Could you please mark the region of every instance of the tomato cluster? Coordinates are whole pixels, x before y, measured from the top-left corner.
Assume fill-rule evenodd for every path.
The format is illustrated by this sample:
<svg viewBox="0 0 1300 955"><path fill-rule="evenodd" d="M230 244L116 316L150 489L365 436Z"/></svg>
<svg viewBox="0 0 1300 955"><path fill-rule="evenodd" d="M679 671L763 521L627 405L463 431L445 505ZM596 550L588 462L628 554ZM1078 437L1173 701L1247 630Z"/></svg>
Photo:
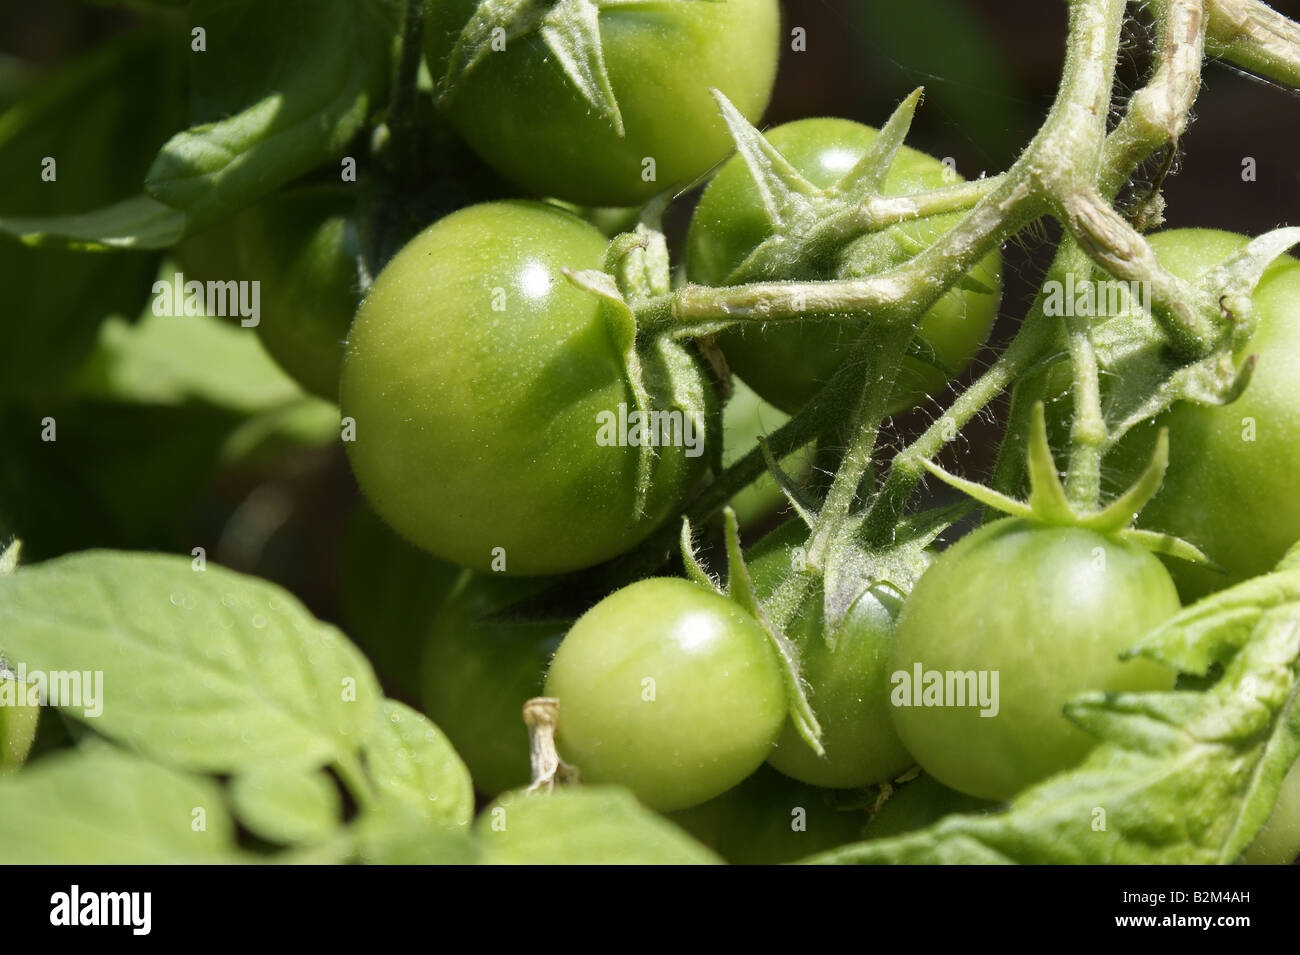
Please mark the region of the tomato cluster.
<svg viewBox="0 0 1300 955"><path fill-rule="evenodd" d="M746 118L759 119L772 86L779 24L772 0L723 4L614 5L599 12L604 58L624 133L578 94L539 34L510 39L441 93L444 114L479 155L530 197L468 206L429 225L390 259L359 302L355 224L330 194L304 194L256 211L243 253L279 279L269 288L265 345L308 389L339 398L352 470L365 500L390 527L432 559L439 599L401 627L424 645L417 693L489 796L529 783L529 739L519 715L527 700L544 695L559 701L554 746L589 782L621 784L736 860L782 861L863 836L865 814L833 808L832 791L886 788L918 764L925 773L865 830L868 838L922 825L949 812L981 812L1084 760L1096 741L1065 717L1066 703L1086 692L1169 691L1177 673L1122 654L1193 596L1267 570L1300 534L1300 511L1287 467L1300 459L1300 419L1294 414L1300 370L1300 262L1279 260L1254 292L1259 329L1239 354L1263 356L1242 399L1220 408L1180 404L1130 435L1105 461L1107 479L1128 483L1147 465L1160 427L1170 429L1171 467L1141 526L1186 538L1229 573L1169 564L1121 535L1070 519L1004 518L924 556L907 582L868 578L846 597L843 581L802 563L811 528L800 518L780 525L740 558L728 590L676 577L642 576L569 616L538 616L518 606L565 589L576 573L618 559L672 523L712 478L836 379L874 315L829 316L771 325L742 322L701 343L627 325L637 306L671 291L666 262L655 262L655 217L583 206L639 206L716 168L695 209L684 243L684 278L711 289L761 280L852 280L901 266L953 228L961 212L923 216L856 233L785 269L744 270L775 233L770 199L748 160L733 155L710 88L720 89ZM1002 259L995 250L923 312L886 404L891 415L941 395L983 347L999 307ZM843 119L808 119L770 129L766 142L817 196L831 196L871 153L881 132ZM1241 247L1241 236L1185 229L1150 238L1167 268L1190 280ZM903 197L960 182L940 160L902 146L879 181L881 196ZM425 50L437 83L454 66L473 1L436 5ZM770 526L781 495L771 474L734 497L743 527ZM817 838L791 844L785 815L812 807ZM808 457L787 457L781 466L803 482L817 480ZM1269 831L1290 838L1292 806L1284 800ZM305 293L313 304L292 317L277 304ZM732 370L745 380L720 427ZM798 708L805 703L817 720L813 740ZM616 223L614 242L592 222ZM755 607L735 591L751 585Z"/></svg>

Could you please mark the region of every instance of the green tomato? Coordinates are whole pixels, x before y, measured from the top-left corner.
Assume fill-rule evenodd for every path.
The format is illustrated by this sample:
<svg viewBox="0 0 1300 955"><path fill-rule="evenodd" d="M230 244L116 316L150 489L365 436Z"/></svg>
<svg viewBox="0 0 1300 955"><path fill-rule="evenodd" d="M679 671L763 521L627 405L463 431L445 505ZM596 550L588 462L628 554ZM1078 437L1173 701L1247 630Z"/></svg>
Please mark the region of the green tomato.
<svg viewBox="0 0 1300 955"><path fill-rule="evenodd" d="M1170 460L1162 488L1139 516L1139 525L1185 538L1227 570L1227 575L1173 559L1168 563L1184 598L1189 600L1272 569L1292 543L1300 539L1300 494L1296 494L1296 466L1300 459L1300 277L1300 261L1284 255L1269 267L1252 297L1259 325L1238 357L1258 356L1247 390L1232 404L1213 407L1182 403L1126 436L1108 461L1119 469L1122 482L1144 467L1159 428L1169 427ZM1148 237L1161 263L1176 275L1189 280L1240 249L1249 239L1232 233L1189 229L1159 233Z"/></svg>
<svg viewBox="0 0 1300 955"><path fill-rule="evenodd" d="M761 436L769 435L789 420L787 415L764 401L740 379L733 378L733 393L725 405L723 422L724 436L723 466L730 466L756 447ZM775 479L767 472L732 497L730 503L742 528L758 523L782 508L787 502ZM780 464L787 475L796 480L806 478L813 466L814 452L811 445L783 459Z"/></svg>
<svg viewBox="0 0 1300 955"><path fill-rule="evenodd" d="M726 3L644 3L603 6L598 15L603 58L625 127L624 137L583 99L537 31L509 40L506 49L488 53L452 92L444 105L451 121L473 149L501 173L535 195L555 197L590 206L632 206L672 187L688 185L734 148L710 91L719 88L750 120L757 120L768 104L781 44L778 0L730 0ZM451 0L431 7L425 50L434 77L445 76L447 56L479 0Z"/></svg>
<svg viewBox="0 0 1300 955"><path fill-rule="evenodd" d="M332 402L337 400L344 341L358 305L358 240L356 226L348 215L349 205L336 187L299 190L271 198L238 218L237 235L241 275L260 284L260 320L255 330L267 351L283 369L309 391Z"/></svg>
<svg viewBox="0 0 1300 955"><path fill-rule="evenodd" d="M796 861L861 839L867 816L861 809L837 806L835 793L797 782L767 767L763 767L731 790L705 803L667 816L734 865L777 865Z"/></svg>
<svg viewBox="0 0 1300 955"><path fill-rule="evenodd" d="M1244 854L1242 860L1245 864L1260 865L1289 865L1294 863L1300 853L1300 760L1296 760L1283 780L1276 805L1260 832Z"/></svg>
<svg viewBox="0 0 1300 955"><path fill-rule="evenodd" d="M344 533L339 556L338 595L340 612L348 633L372 661L384 680L406 696L414 696L418 687L418 668L427 631L463 571L420 550L398 536L363 502L354 509Z"/></svg>
<svg viewBox="0 0 1300 955"><path fill-rule="evenodd" d="M1067 720L1062 710L1066 702L1088 691L1148 691L1172 689L1176 673L1144 658L1121 662L1118 656L1180 609L1175 586L1158 558L1136 545L1081 528L1048 526L1012 517L989 524L954 544L924 573L903 606L890 664L894 721L905 746L925 770L947 786L980 798L1004 801L1030 784L1080 763L1096 741Z"/></svg>
<svg viewBox="0 0 1300 955"><path fill-rule="evenodd" d="M542 694L547 667L570 623L563 621L513 619L507 612L510 606L541 591L550 581L475 574L466 570L430 628L420 669L422 702L426 713L445 733L470 770L476 789L490 798L530 781L529 736L521 714L524 702Z"/></svg>
<svg viewBox="0 0 1300 955"><path fill-rule="evenodd" d="M792 414L803 406L842 364L861 332L861 324L829 320L727 330L718 339L731 367L770 403ZM989 291L950 289L922 319L919 339L924 355L908 355L901 365L889 410L896 413L944 391L948 378L965 369L988 336L998 308L1002 257L993 251L970 274ZM733 156L713 179L696 208L687 238L687 274L690 281L713 286L727 285L732 273L773 231L759 192L742 159ZM814 187L828 188L853 168L879 134L874 128L842 119L806 119L776 127L764 135ZM901 264L954 226L961 216L952 214L907 222L857 240L828 262L808 262L800 275L770 276L779 279L821 279L868 274ZM885 195L902 195L929 190L959 181L939 160L902 146L883 185Z"/></svg>
<svg viewBox="0 0 1300 955"><path fill-rule="evenodd" d="M876 839L893 837L927 827L951 814L966 814L987 812L997 804L961 793L947 787L925 773L921 773L917 778L899 786L874 814L866 828L865 839Z"/></svg>
<svg viewBox="0 0 1300 955"><path fill-rule="evenodd" d="M345 444L360 488L378 513L410 541L438 556L474 569L535 577L583 568L615 556L641 540L678 508L705 470L707 455L703 442L712 389L698 360L680 343L662 340L647 346L640 359L649 394L671 397L654 405L681 425L655 453L646 511L636 517L636 486L640 449L624 441L638 433L620 428L637 407L622 356L611 337L600 298L568 283L561 271L599 268L607 242L594 227L553 206L526 201L477 205L447 216L412 240L380 274L360 308L347 343L341 386L342 413L355 422L355 439Z"/></svg>
<svg viewBox="0 0 1300 955"><path fill-rule="evenodd" d="M822 728L825 757L818 757L788 720L768 761L776 769L801 782L828 788L856 788L891 780L914 763L894 727L891 714L889 657L894 637L894 622L902 600L886 587L870 587L855 600L833 633L826 633L823 588L812 588L785 633L801 649L801 672L809 688L809 702ZM791 573L794 548L806 540L808 531L800 521L792 521L762 540L746 558L759 599L767 599Z"/></svg>
<svg viewBox="0 0 1300 955"><path fill-rule="evenodd" d="M0 775L17 770L25 761L34 741L39 721L40 707L29 703L29 687L0 669Z"/></svg>
<svg viewBox="0 0 1300 955"><path fill-rule="evenodd" d="M661 810L684 809L720 795L753 773L769 754L787 714L786 690L776 654L760 624L727 598L692 582L673 578L651 578L614 592L581 617L561 643L546 678L546 695L558 698L557 743L563 759L578 766L585 781L626 785L646 805Z"/></svg>

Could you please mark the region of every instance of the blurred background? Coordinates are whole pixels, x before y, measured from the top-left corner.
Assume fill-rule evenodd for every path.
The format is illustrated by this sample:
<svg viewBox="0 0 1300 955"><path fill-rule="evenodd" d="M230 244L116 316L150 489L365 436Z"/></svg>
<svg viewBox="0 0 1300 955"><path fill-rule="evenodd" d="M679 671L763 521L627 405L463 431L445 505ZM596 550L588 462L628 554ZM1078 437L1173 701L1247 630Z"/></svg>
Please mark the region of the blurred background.
<svg viewBox="0 0 1300 955"><path fill-rule="evenodd" d="M280 420L255 433L227 407L187 408L183 435L172 427L181 411L173 405L96 406L88 413L70 407L59 425L103 455L48 455L36 462L15 451L14 434L51 403L63 408L45 380L22 382L22 368L0 357L7 381L0 391L0 536L23 535L31 560L89 546L155 547L185 553L202 541L210 559L279 581L294 590L320 615L337 620L340 549L357 497L333 429L306 420L287 430ZM905 94L922 85L927 93L908 144L940 157L952 157L968 179L1005 169L1034 132L1051 102L1062 64L1066 3L1023 0L785 0L787 28L805 28L807 51L785 53L767 124L827 114L879 125ZM1297 219L1300 208L1300 96L1211 63L1196 116L1165 192L1169 226L1207 226L1257 233ZM129 4L44 0L0 5L0 110L19 101L67 63L132 30L138 19ZM56 329L29 326L31 269L47 267L61 304L44 303L50 310L112 307L104 289L133 268L129 254L109 261L108 272L68 279L80 265L0 243L0 318L6 343L25 334L58 334ZM1034 294L1056 233L1050 226L1006 249L1007 285L993 345L1006 340ZM99 118L131 131L145 157L175 128L157 114L168 105L168 66L162 63L159 78L132 97L97 105ZM974 424L953 450L967 474L987 473L998 438L995 414ZM1148 66L1134 41L1146 27L1131 23L1120 77L1126 91L1134 89ZM30 190L0 165L0 209L25 212ZM924 425L938 409L929 407L896 422L900 438ZM1256 160L1256 179L1243 182L1242 163L1248 156ZM1276 0L1276 9L1300 15L1298 0ZM230 443L242 441L245 453L230 457ZM153 516L142 524L136 516L142 508ZM373 533L361 522L352 533ZM971 373L988 363L987 351Z"/></svg>

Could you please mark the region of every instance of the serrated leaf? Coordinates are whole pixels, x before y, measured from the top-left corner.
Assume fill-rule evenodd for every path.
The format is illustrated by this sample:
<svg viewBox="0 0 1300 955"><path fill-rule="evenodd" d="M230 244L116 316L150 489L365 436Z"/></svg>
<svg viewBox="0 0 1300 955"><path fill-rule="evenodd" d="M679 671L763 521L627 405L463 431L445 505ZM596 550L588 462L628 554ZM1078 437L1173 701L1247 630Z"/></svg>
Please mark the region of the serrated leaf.
<svg viewBox="0 0 1300 955"><path fill-rule="evenodd" d="M381 803L396 803L417 814L431 824L455 828L467 826L473 817L474 797L469 771L441 730L421 713L395 700L387 699L382 702L372 735L366 741L364 753L367 770Z"/></svg>
<svg viewBox="0 0 1300 955"><path fill-rule="evenodd" d="M1079 768L1058 774L1018 795L1004 812L989 816L950 816L928 828L900 837L858 844L806 860L817 863L1103 863L1108 864L1233 863L1247 847L1272 810L1284 776L1300 751L1300 571L1292 567L1245 583L1188 608L1139 643L1140 653L1169 665L1208 669L1210 661L1224 663L1222 677L1203 689L1182 689L1168 693L1090 694L1066 706L1067 716L1103 740Z"/></svg>
<svg viewBox="0 0 1300 955"><path fill-rule="evenodd" d="M89 696L62 709L102 734L178 767L226 773L275 762L285 768L311 768L353 755L370 732L381 695L369 663L338 630L315 619L295 598L274 584L211 565L195 572L188 557L89 550L24 569L0 582L0 628L9 656L32 671L102 674L100 707L89 706Z"/></svg>
<svg viewBox="0 0 1300 955"><path fill-rule="evenodd" d="M342 803L337 784L321 770L287 770L277 766L265 766L233 777L230 788L231 803L242 823L255 834L270 842L288 846L326 841L340 826Z"/></svg>
<svg viewBox="0 0 1300 955"><path fill-rule="evenodd" d="M103 744L95 744L84 749L50 755L18 775L0 781L0 863L26 865L169 864L251 861L236 850L234 828L216 782L176 772Z"/></svg>
<svg viewBox="0 0 1300 955"><path fill-rule="evenodd" d="M640 805L628 791L611 787L562 788L545 795L507 794L484 810L473 828L483 852L483 862L490 864L676 865L689 864L716 864L723 861L672 823Z"/></svg>

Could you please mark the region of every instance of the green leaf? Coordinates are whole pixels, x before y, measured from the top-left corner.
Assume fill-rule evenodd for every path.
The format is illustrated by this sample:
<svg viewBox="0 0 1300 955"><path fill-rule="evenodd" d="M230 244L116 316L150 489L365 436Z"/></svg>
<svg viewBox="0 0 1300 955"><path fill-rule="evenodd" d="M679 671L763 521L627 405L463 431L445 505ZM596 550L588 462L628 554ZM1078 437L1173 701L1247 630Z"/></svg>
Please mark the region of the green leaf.
<svg viewBox="0 0 1300 955"><path fill-rule="evenodd" d="M10 185L0 198L0 216L32 242L55 241L43 231L54 227L95 232L78 215L138 194L148 161L169 133L183 123L180 38L165 25L154 25L117 39L32 85L28 94L0 114L0 180ZM5 306L0 311L0 394L30 394L50 388L89 352L100 320L111 314L135 315L146 298L157 264L154 254L126 250L88 256L53 247L31 248L0 233L0 288L5 288ZM108 229L122 245L131 245L125 219L113 217ZM48 158L54 161L52 182L41 178Z"/></svg>
<svg viewBox="0 0 1300 955"><path fill-rule="evenodd" d="M508 793L483 811L474 827L486 864L680 865L721 863L720 859L673 824L640 805L630 793L614 787L584 787L557 789L549 794L528 795Z"/></svg>
<svg viewBox="0 0 1300 955"><path fill-rule="evenodd" d="M102 673L102 714L87 706L65 706L65 712L102 733L163 761L186 768L226 773L276 762L283 768L311 768L352 756L370 733L381 696L368 662L339 631L314 619L294 597L275 585L214 566L196 572L188 558L91 550L26 568L0 582L0 628L8 655L31 670Z"/></svg>
<svg viewBox="0 0 1300 955"><path fill-rule="evenodd" d="M250 861L235 850L234 829L218 785L210 780L181 774L101 743L79 750L50 755L17 776L0 780L0 863L25 865L172 864Z"/></svg>
<svg viewBox="0 0 1300 955"><path fill-rule="evenodd" d="M338 787L327 774L319 770L286 770L277 766L264 766L234 777L230 790L232 804L242 823L255 834L270 842L285 845L324 842L340 826L342 805Z"/></svg>
<svg viewBox="0 0 1300 955"><path fill-rule="evenodd" d="M150 306L133 324L115 316L102 325L95 349L70 382L70 388L82 395L139 403L178 405L194 399L242 413L260 413L301 400L304 391L267 355L253 328L244 328L228 320L202 315L158 315ZM177 267L164 260L154 287L154 297L171 306Z"/></svg>
<svg viewBox="0 0 1300 955"><path fill-rule="evenodd" d="M370 865L473 865L481 861L482 849L470 830L448 828L431 823L425 816L399 808L397 812L381 815L368 815L359 820L353 831L357 861Z"/></svg>
<svg viewBox="0 0 1300 955"><path fill-rule="evenodd" d="M109 249L157 250L169 247L181 239L187 227L184 214L147 196L137 196L91 212L39 217L0 217L0 231L7 232L26 244L85 251L101 251Z"/></svg>
<svg viewBox="0 0 1300 955"><path fill-rule="evenodd" d="M220 220L341 153L385 99L391 79L401 8L395 0L282 0L270 6L257 0L195 0L190 7L190 23L206 30L206 51L191 53L192 112L198 124L172 137L162 148L148 172L144 186L151 197L187 213L191 231Z"/></svg>
<svg viewBox="0 0 1300 955"><path fill-rule="evenodd" d="M366 767L381 801L398 803L434 824L453 828L467 826L473 817L474 797L469 771L443 733L424 715L397 701L384 700L365 748Z"/></svg>
<svg viewBox="0 0 1300 955"><path fill-rule="evenodd" d="M1001 813L979 817L955 815L909 835L850 846L806 860L817 863L905 863L1198 864L1234 862L1251 842L1276 803L1282 779L1300 751L1300 568L1291 567L1247 582L1196 603L1144 638L1133 651L1189 673L1206 674L1213 663L1222 665L1222 677L1205 687L1161 693L1090 694L1066 706L1066 716L1102 740L1084 763L1024 791Z"/></svg>

